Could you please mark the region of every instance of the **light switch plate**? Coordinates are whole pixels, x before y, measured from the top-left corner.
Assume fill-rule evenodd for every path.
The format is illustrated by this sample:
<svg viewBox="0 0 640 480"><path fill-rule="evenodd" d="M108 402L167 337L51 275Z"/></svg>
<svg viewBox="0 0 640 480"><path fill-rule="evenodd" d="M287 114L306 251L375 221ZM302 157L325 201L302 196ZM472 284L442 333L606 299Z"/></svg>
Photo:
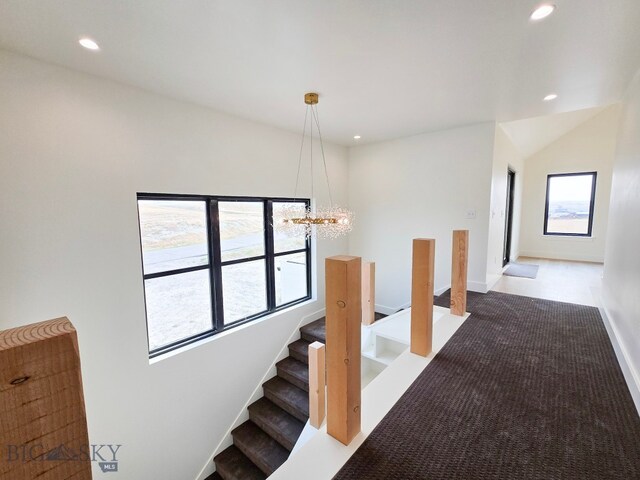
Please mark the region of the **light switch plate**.
<svg viewBox="0 0 640 480"><path fill-rule="evenodd" d="M465 216L466 219L476 219L476 210L467 210Z"/></svg>

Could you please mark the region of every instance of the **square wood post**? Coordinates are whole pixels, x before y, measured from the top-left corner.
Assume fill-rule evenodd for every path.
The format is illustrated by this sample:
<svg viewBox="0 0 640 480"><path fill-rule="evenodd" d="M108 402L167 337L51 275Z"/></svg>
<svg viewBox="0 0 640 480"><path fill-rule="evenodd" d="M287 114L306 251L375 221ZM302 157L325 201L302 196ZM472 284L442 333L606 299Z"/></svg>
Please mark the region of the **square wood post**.
<svg viewBox="0 0 640 480"><path fill-rule="evenodd" d="M317 341L309 345L308 350L309 374L309 412L310 424L316 428L320 428L325 418L325 373L326 369L325 362L325 345Z"/></svg>
<svg viewBox="0 0 640 480"><path fill-rule="evenodd" d="M375 262L362 262L362 323L365 325L370 325L374 323L375 319Z"/></svg>
<svg viewBox="0 0 640 480"><path fill-rule="evenodd" d="M346 256L336 256L325 259L326 277L326 346L327 368L327 433L346 445L361 431L361 321L362 317L361 286L362 269L360 257Z"/></svg>
<svg viewBox="0 0 640 480"><path fill-rule="evenodd" d="M452 257L451 290L450 310L451 314L461 316L465 315L467 300L467 279L468 257L468 246L469 230L453 230Z"/></svg>
<svg viewBox="0 0 640 480"><path fill-rule="evenodd" d="M411 303L411 343L410 348L411 352L425 357L432 352L433 330L434 277L435 239L413 239L412 274Z"/></svg>
<svg viewBox="0 0 640 480"><path fill-rule="evenodd" d="M2 410L0 417L0 444L8 455L14 455L14 461L0 461L0 479L30 479L34 478L88 480L92 478L90 458L70 459L71 452L78 453L89 451L89 446L78 345L76 331L67 318L53 320L29 325L0 332L0 403Z"/></svg>

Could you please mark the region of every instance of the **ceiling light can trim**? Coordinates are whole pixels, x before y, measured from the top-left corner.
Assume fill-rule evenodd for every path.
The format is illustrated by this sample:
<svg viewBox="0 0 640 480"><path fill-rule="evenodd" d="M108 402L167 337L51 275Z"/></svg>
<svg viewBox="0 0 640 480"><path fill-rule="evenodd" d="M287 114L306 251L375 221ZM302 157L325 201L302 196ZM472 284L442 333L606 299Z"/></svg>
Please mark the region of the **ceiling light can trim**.
<svg viewBox="0 0 640 480"><path fill-rule="evenodd" d="M535 21L543 20L552 14L556 8L556 4L545 3L540 5L539 5L531 12L530 16L530 20Z"/></svg>
<svg viewBox="0 0 640 480"><path fill-rule="evenodd" d="M100 50L100 47L96 41L89 37L80 37L78 41L79 44L84 48L92 51L96 51Z"/></svg>

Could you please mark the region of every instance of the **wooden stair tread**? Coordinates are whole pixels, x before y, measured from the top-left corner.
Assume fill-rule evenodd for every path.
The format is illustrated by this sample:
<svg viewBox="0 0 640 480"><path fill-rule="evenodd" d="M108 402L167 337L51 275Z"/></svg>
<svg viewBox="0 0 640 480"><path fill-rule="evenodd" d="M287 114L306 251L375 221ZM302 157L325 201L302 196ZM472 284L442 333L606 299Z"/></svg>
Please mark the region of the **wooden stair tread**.
<svg viewBox="0 0 640 480"><path fill-rule="evenodd" d="M309 378L308 365L290 357L288 357L276 363L276 367L278 375L298 387L308 392L309 384Z"/></svg>
<svg viewBox="0 0 640 480"><path fill-rule="evenodd" d="M207 477L205 480L223 480L221 476L217 473L219 472L214 472L214 473Z"/></svg>
<svg viewBox="0 0 640 480"><path fill-rule="evenodd" d="M266 474L270 475L281 465L285 462L289 455L289 451L286 449L254 423L250 420L237 427L231 432L235 445L259 468Z"/></svg>
<svg viewBox="0 0 640 480"><path fill-rule="evenodd" d="M306 422L309 415L309 404L308 393L285 380L277 376L269 380L263 384L263 390L266 397L281 408L302 422Z"/></svg>
<svg viewBox="0 0 640 480"><path fill-rule="evenodd" d="M248 407L250 419L263 430L289 451L293 449L304 427L303 423L265 397L263 397Z"/></svg>
<svg viewBox="0 0 640 480"><path fill-rule="evenodd" d="M326 330L325 317L323 317L310 323L300 328L301 337L306 340L310 342L318 341L324 343L326 342Z"/></svg>
<svg viewBox="0 0 640 480"><path fill-rule="evenodd" d="M376 321L380 320L388 316L389 315L377 312L374 312L374 316L375 320Z"/></svg>
<svg viewBox="0 0 640 480"><path fill-rule="evenodd" d="M288 345L288 348L290 356L303 363L308 364L308 347L311 343L306 340L300 339Z"/></svg>
<svg viewBox="0 0 640 480"><path fill-rule="evenodd" d="M225 480L264 480L267 476L243 453L235 445L231 445L214 458L217 473Z"/></svg>

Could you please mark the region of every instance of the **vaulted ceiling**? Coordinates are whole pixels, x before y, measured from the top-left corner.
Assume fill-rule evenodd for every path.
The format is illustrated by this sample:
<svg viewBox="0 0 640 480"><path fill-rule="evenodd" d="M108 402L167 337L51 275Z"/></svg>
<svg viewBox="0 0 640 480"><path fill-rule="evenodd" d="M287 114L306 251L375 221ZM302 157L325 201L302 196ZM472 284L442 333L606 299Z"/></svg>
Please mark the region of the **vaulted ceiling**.
<svg viewBox="0 0 640 480"><path fill-rule="evenodd" d="M556 13L537 23L528 19L536 0L449 0L445 1L373 0L70 0L3 0L0 4L0 47L33 57L296 132L301 130L304 113L303 94L308 91L320 92L319 114L325 138L346 145L355 145L354 134L362 135L360 142L372 142L483 121L507 121L610 104L620 99L640 63L640 2L636 0L556 0ZM102 49L97 52L86 51L76 43L82 35L95 39ZM541 101L551 91L559 95L554 102Z"/></svg>
<svg viewBox="0 0 640 480"><path fill-rule="evenodd" d="M507 134L520 153L524 158L528 158L592 118L596 115L603 111L606 107L596 107L586 109L530 118L503 123L500 125Z"/></svg>

